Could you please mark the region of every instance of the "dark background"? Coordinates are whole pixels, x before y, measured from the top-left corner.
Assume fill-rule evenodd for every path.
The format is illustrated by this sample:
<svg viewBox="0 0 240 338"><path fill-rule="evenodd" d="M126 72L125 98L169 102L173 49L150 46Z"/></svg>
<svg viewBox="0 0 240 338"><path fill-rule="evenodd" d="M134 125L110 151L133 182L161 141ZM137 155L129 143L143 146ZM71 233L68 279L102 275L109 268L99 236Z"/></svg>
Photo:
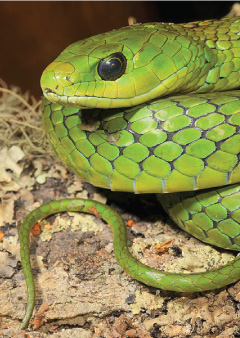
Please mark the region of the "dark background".
<svg viewBox="0 0 240 338"><path fill-rule="evenodd" d="M39 81L42 71L50 62L54 60L63 49L71 43L90 36L127 25L129 16L134 16L138 22L147 22L162 21L175 23L222 17L229 12L234 2L228 1L219 2L211 1L198 2L192 1L187 2L161 1L107 1L97 2L93 1L79 2L70 2L0 2L0 23L1 41L0 64L0 77L9 85L13 84L21 87L23 91L29 90L36 98L40 98L41 92Z"/></svg>

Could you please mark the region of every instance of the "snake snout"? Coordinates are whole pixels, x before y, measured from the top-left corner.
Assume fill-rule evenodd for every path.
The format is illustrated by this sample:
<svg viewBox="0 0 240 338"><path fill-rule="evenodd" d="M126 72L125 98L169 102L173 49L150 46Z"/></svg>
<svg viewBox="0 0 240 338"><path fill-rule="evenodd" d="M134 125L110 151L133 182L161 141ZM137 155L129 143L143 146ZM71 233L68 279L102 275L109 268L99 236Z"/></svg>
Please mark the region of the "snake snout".
<svg viewBox="0 0 240 338"><path fill-rule="evenodd" d="M75 69L71 64L67 63L57 62L55 61L49 65L44 71L43 73L40 81L41 85L44 95L50 94L65 95L66 95L65 90L65 88L67 88L77 82L78 82L78 79L76 79L76 76L77 75L73 76Z"/></svg>

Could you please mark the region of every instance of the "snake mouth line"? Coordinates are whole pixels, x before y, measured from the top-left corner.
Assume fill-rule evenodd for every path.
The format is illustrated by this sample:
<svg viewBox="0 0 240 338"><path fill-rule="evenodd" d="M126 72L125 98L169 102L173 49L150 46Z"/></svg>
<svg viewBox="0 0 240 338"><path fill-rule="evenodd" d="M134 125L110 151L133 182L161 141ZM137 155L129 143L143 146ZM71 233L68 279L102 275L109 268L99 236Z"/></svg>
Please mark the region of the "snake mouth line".
<svg viewBox="0 0 240 338"><path fill-rule="evenodd" d="M79 100L83 100L92 97L90 96L84 95L86 96L80 96L76 95L73 97L64 95L60 95L55 92L51 89L49 88L47 88L43 90L43 94L45 97L45 98L54 103L58 103L64 105L70 105L79 107L80 109L84 109L93 108L88 105L82 104L84 103L79 104Z"/></svg>
<svg viewBox="0 0 240 338"><path fill-rule="evenodd" d="M46 99L54 103L57 103L66 106L78 107L80 109L102 109L106 110L120 108L128 108L134 106L131 99L117 99L107 98L95 96L86 95L82 96L78 95L72 96L60 95L55 92L49 88L43 89L43 94Z"/></svg>
<svg viewBox="0 0 240 338"><path fill-rule="evenodd" d="M93 109L114 110L119 109L128 109L134 107L141 106L142 102L138 102L134 103L132 99L126 98L117 99L86 95L82 96L78 95L72 96L60 95L55 92L49 88L43 89L43 94L45 98L53 103L62 104L60 105L67 106L77 107L80 109L92 110ZM153 98L149 98L149 100L145 102L146 104L154 100Z"/></svg>
<svg viewBox="0 0 240 338"><path fill-rule="evenodd" d="M133 97L108 97L93 95L86 95L88 94L80 95L74 94L74 96L70 96L58 94L52 89L48 87L44 88L42 86L43 93L46 98L52 102L86 109L91 108L101 108L105 109L118 108L128 108L140 105L158 98L157 94L160 96L168 96L166 88L165 83L169 79L166 79L157 86L153 88L149 91L142 94L137 95L137 94Z"/></svg>
<svg viewBox="0 0 240 338"><path fill-rule="evenodd" d="M71 100L75 98L79 98L82 99L86 97L87 98L93 98L102 99L102 97L87 95L87 94L83 96L79 95L70 96L64 95L60 95L55 92L51 89L50 88L46 88L43 92L43 93L45 96L49 95L59 98L60 100L62 99L69 98L67 99Z"/></svg>

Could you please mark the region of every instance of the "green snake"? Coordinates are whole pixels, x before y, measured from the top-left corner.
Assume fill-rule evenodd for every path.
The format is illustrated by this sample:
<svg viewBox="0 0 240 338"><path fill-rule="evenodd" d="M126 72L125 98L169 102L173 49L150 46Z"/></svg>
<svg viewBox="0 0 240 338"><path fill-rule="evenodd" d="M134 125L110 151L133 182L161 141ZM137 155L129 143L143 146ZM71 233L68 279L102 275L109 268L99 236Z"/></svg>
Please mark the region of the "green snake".
<svg viewBox="0 0 240 338"><path fill-rule="evenodd" d="M72 172L84 180L96 186L118 191L138 193L159 193L159 200L176 223L184 230L203 241L230 250L240 250L240 100L240 92L235 90L240 86L240 17L183 24L163 23L138 24L95 36L72 44L63 51L44 71L41 80L41 86L45 97L43 101L43 122L46 133L56 153ZM34 223L54 213L68 211L79 211L93 214L109 223L112 229L115 256L121 267L134 278L148 285L167 290L190 292L215 289L234 282L240 278L240 257L222 267L204 272L187 274L161 271L148 267L137 260L129 253L125 227L122 218L108 206L94 201L79 199L67 199L48 203L31 212L24 220L19 232L22 264L28 291L28 305L21 327L26 329L34 307L35 293L29 255L29 233Z"/></svg>

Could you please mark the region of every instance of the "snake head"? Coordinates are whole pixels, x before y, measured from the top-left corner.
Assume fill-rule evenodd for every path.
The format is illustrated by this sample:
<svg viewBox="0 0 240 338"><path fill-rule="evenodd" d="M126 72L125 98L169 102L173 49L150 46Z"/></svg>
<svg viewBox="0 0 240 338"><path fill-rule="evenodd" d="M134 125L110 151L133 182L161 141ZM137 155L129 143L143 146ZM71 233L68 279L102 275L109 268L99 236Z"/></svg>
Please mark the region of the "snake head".
<svg viewBox="0 0 240 338"><path fill-rule="evenodd" d="M186 37L182 37L171 25L166 29L166 24L138 24L102 34L74 43L65 49L45 70L41 78L41 86L45 97L52 102L84 108L113 108L134 106L161 96L184 89L189 82L187 74L189 68L192 76L194 76L194 66L190 67L189 63L196 49L191 50L191 42Z"/></svg>

